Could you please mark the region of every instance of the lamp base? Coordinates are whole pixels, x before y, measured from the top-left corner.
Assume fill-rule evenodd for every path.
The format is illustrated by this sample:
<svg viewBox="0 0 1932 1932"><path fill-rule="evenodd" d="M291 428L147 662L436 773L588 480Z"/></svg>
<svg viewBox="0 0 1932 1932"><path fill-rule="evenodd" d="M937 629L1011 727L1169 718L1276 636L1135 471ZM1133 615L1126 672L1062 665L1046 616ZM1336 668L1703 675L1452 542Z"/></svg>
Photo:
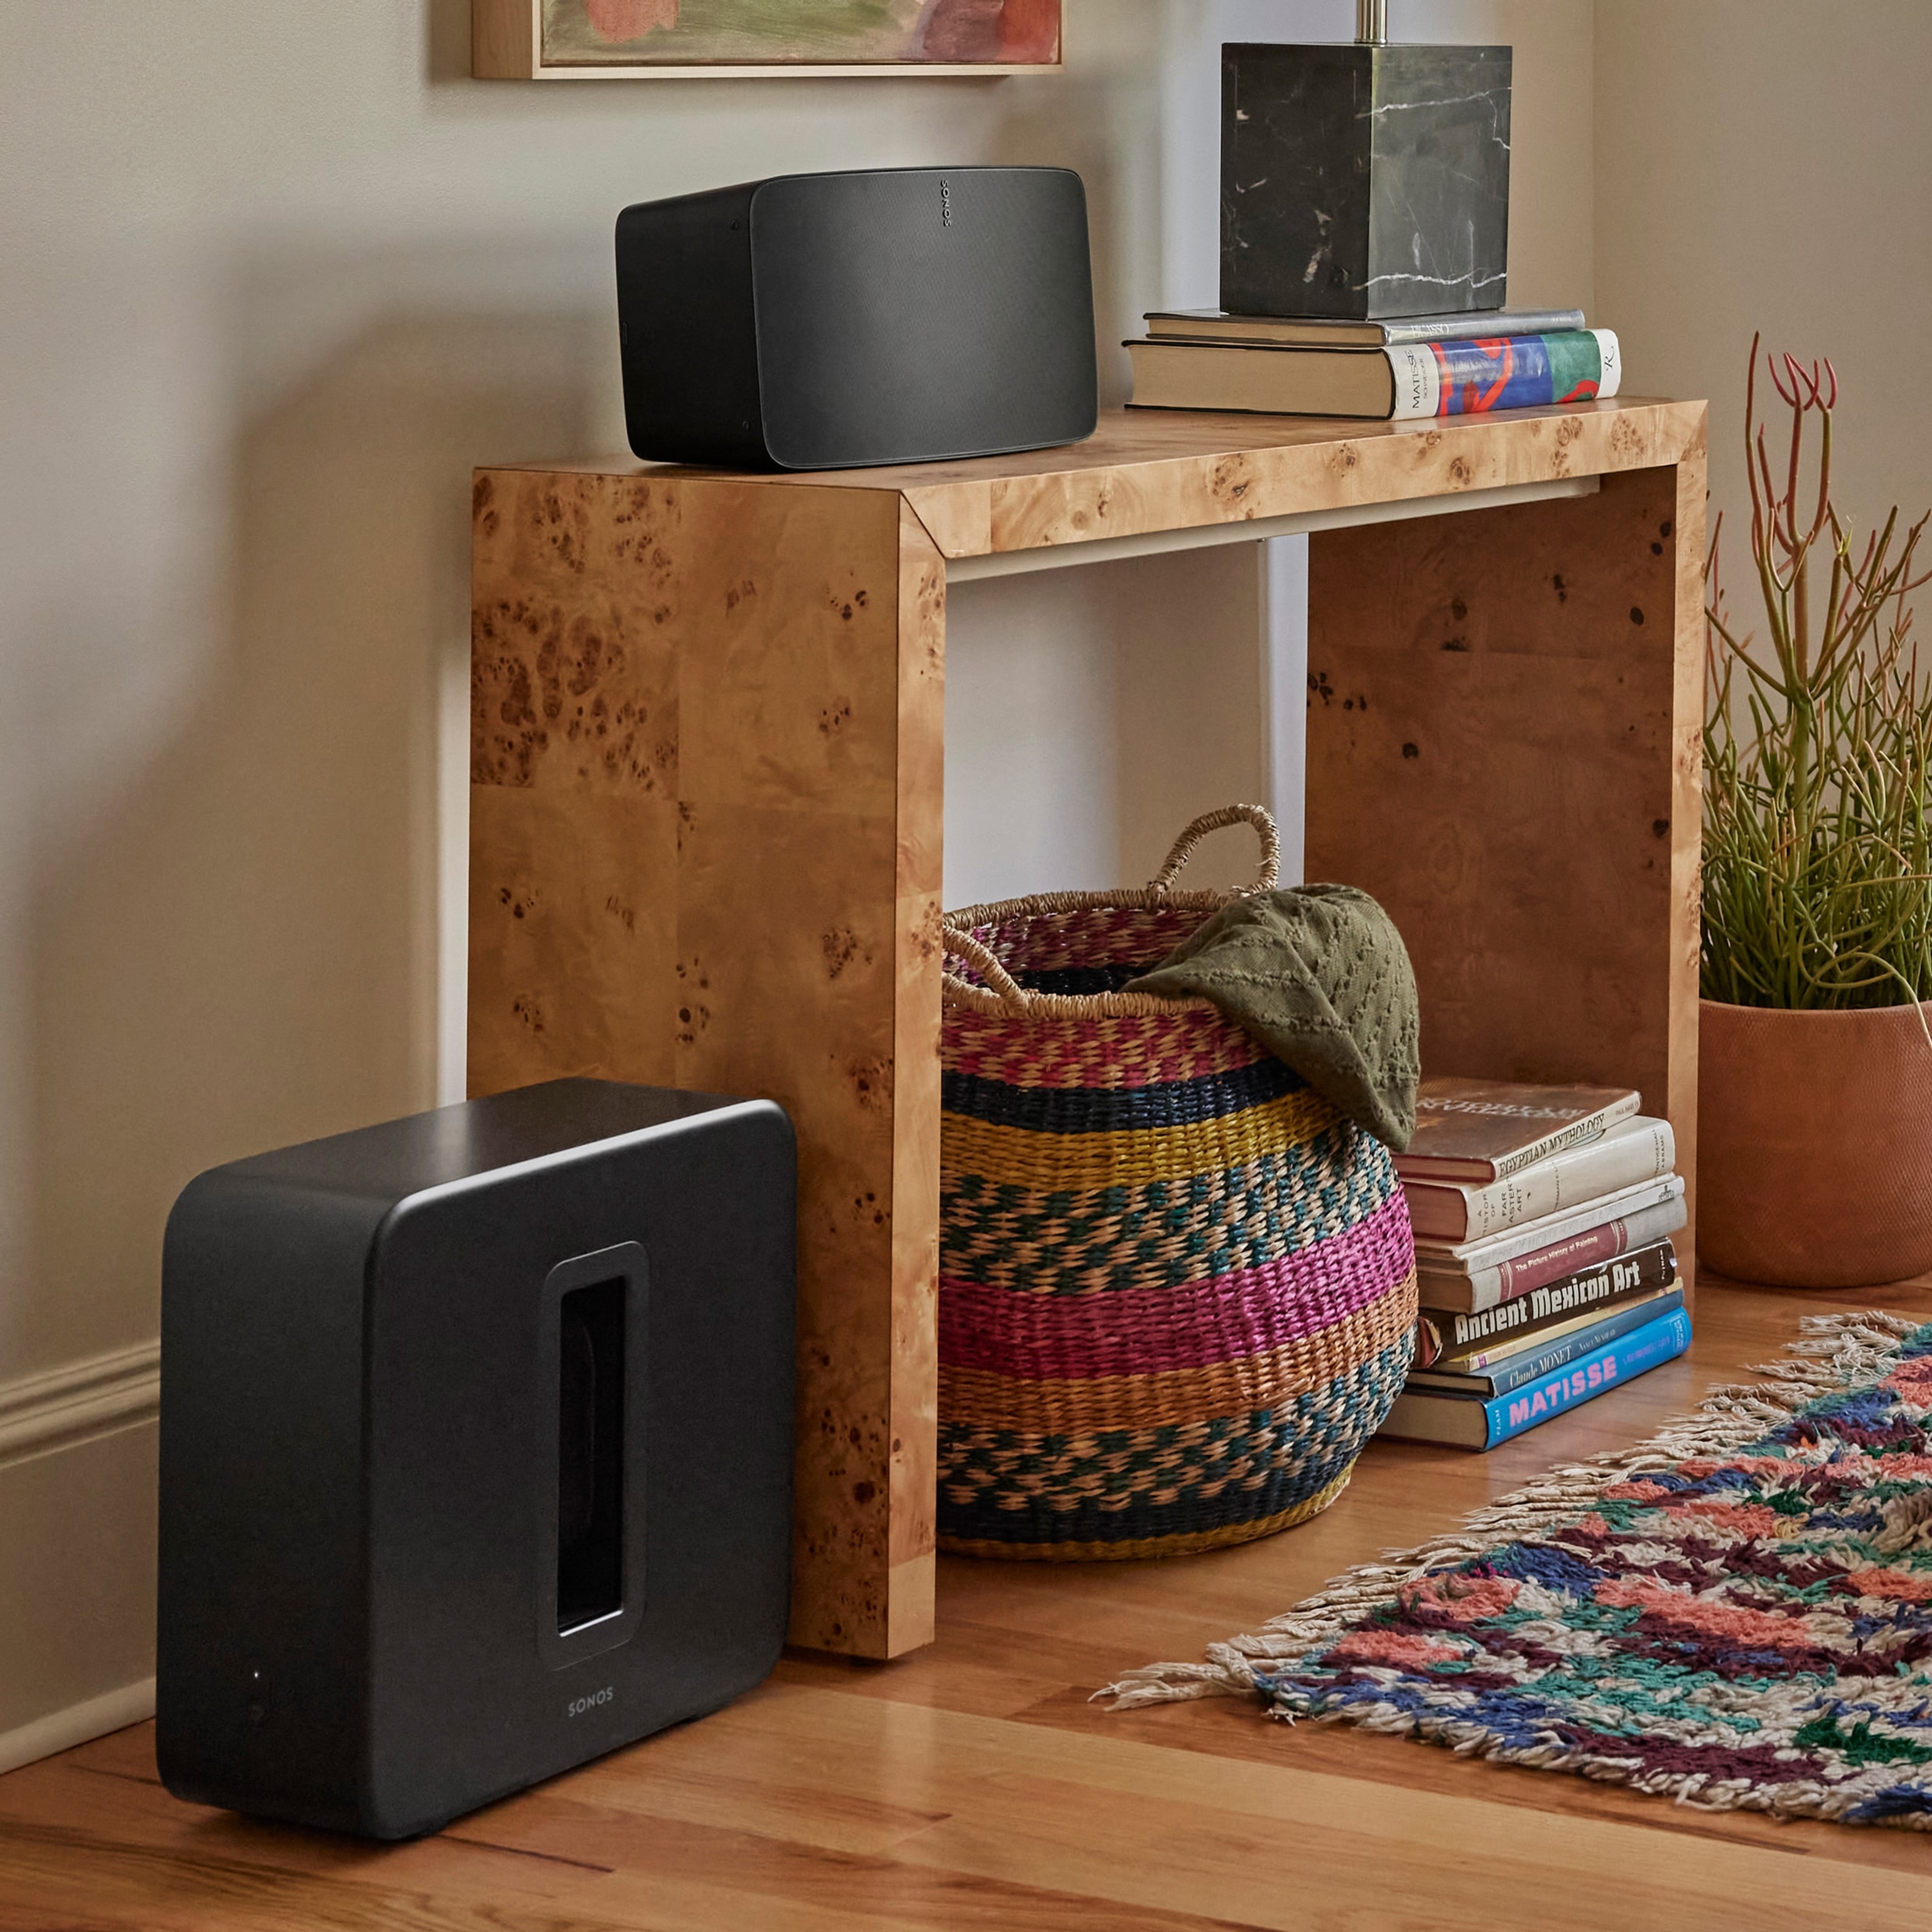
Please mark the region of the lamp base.
<svg viewBox="0 0 1932 1932"><path fill-rule="evenodd" d="M1370 44L1224 45L1220 306L1228 313L1362 320L1499 309L1506 300L1512 53L1508 47Z"/></svg>

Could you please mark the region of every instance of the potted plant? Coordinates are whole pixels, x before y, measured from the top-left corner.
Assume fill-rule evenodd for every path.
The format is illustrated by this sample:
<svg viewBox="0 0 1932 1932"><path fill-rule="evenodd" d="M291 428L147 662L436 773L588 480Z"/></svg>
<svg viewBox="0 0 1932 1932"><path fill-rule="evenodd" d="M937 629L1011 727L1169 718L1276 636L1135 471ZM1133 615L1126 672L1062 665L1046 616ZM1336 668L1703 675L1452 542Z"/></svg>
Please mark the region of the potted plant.
<svg viewBox="0 0 1932 1932"><path fill-rule="evenodd" d="M1916 556L1926 518L1901 532L1898 509L1861 545L1832 500L1834 370L1767 358L1772 380L1790 416L1789 443L1775 457L1755 414L1759 342L1754 340L1746 410L1753 564L1765 618L1762 640L1730 617L1719 577L1720 519L1706 572L1710 682L1706 728L1699 1118L1699 1254L1719 1274L1760 1283L1832 1287L1892 1282L1932 1268L1932 704L1909 639Z"/></svg>

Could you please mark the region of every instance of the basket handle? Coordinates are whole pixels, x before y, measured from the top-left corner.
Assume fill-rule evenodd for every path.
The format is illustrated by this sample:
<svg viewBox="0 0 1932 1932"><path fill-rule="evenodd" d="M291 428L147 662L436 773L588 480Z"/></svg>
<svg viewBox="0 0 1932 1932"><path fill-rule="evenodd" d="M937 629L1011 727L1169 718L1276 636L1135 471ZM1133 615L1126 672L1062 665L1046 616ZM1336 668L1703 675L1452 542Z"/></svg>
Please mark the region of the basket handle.
<svg viewBox="0 0 1932 1932"><path fill-rule="evenodd" d="M1024 1017L1031 1010L1029 994L1014 980L993 952L962 928L950 926L942 926L941 937L943 954L964 959L980 973L988 988L1013 1013Z"/></svg>
<svg viewBox="0 0 1932 1932"><path fill-rule="evenodd" d="M1246 890L1253 892L1274 890L1279 879L1280 841L1274 817L1263 807L1247 804L1235 804L1203 814L1188 825L1178 837L1149 889L1162 895L1172 890L1186 862L1201 840L1211 831L1238 822L1253 825L1261 840L1261 858L1256 882Z"/></svg>

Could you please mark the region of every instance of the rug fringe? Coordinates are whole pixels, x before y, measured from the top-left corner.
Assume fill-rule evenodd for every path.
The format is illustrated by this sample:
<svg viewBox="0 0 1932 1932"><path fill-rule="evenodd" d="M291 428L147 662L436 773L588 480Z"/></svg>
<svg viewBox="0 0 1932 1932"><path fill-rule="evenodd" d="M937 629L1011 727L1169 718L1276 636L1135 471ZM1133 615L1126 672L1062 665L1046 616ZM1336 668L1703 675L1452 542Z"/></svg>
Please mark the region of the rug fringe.
<svg viewBox="0 0 1932 1932"><path fill-rule="evenodd" d="M1692 1411L1630 1448L1551 1468L1501 1501L1469 1514L1456 1530L1345 1572L1319 1592L1250 1634L1209 1647L1205 1663L1154 1664L1130 1671L1091 1694L1117 1711L1216 1696L1250 1695L1257 1690L1257 1665L1276 1673L1334 1642L1354 1620L1412 1581L1441 1566L1478 1556L1499 1542L1523 1540L1586 1511L1605 1490L1644 1466L1732 1450L1763 1435L1808 1403L1881 1376L1901 1341L1924 1324L1885 1310L1802 1317L1798 1335L1776 1361L1750 1366L1768 1381L1712 1388Z"/></svg>

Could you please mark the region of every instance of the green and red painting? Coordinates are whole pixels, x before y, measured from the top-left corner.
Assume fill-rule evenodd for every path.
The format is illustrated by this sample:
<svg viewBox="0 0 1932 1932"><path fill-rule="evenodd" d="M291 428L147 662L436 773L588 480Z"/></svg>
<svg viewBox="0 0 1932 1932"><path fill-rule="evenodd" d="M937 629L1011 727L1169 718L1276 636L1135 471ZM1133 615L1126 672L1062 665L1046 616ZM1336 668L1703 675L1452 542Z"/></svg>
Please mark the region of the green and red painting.
<svg viewBox="0 0 1932 1932"><path fill-rule="evenodd" d="M656 66L762 66L1051 67L1060 61L1061 0L542 0L542 60L546 65Z"/></svg>

